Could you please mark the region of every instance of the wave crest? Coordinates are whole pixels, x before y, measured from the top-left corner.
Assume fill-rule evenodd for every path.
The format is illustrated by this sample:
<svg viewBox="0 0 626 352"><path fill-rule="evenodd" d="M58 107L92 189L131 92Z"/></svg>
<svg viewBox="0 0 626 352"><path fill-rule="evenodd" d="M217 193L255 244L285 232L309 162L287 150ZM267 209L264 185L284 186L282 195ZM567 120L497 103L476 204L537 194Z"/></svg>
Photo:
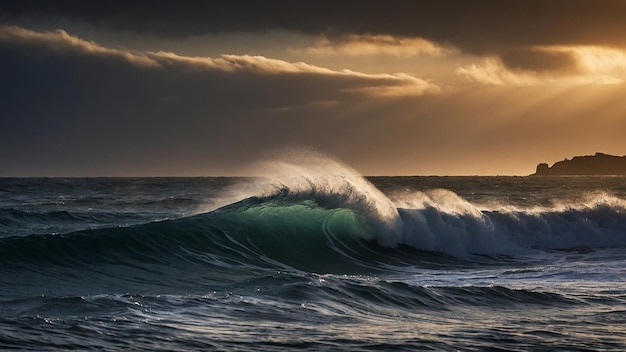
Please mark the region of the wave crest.
<svg viewBox="0 0 626 352"><path fill-rule="evenodd" d="M626 208L623 200L605 195L583 203L526 209L507 206L482 210L460 198L451 203L449 202L456 197L446 193L448 200L442 203L432 202L432 197L425 203L420 194L418 207L398 209L403 225L403 234L401 244L406 244L422 250L441 252L464 258L475 254L486 255L516 255L548 250L566 250L574 248L601 248L626 246Z"/></svg>
<svg viewBox="0 0 626 352"><path fill-rule="evenodd" d="M357 213L363 215L369 226L374 227L374 232L367 235L367 239L376 238L381 245L391 247L397 245L401 239L402 224L396 207L391 200L355 170L327 156L317 152L299 152L281 153L276 159L255 164L248 173L259 175L251 182L246 182L237 185L229 190L221 197L223 205L231 204L243 199L254 197L261 199L272 199L279 197L296 201L301 200L311 200L322 207L329 209L342 208L353 210ZM215 209L219 204L204 210Z"/></svg>

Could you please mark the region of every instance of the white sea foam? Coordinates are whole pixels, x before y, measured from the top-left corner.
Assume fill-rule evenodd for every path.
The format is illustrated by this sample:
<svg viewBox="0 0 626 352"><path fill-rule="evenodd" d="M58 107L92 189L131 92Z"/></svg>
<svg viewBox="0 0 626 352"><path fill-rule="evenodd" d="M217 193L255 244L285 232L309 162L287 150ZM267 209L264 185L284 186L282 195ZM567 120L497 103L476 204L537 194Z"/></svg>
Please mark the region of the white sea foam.
<svg viewBox="0 0 626 352"><path fill-rule="evenodd" d="M575 248L626 247L626 201L606 194L586 197L582 202L566 204L560 203L552 207L534 207L526 209L517 207L507 206L497 209L481 210L449 191L445 192L437 191L436 194L445 194L445 197L432 197L426 193L418 193L414 201L405 199L402 203L405 207L400 212L403 225L403 234L401 243L425 250L441 252L465 258L474 254L495 255L507 255L524 254L541 250L566 250Z"/></svg>
<svg viewBox="0 0 626 352"><path fill-rule="evenodd" d="M549 250L626 246L626 201L605 193L595 193L572 199L555 200L550 206L534 206L525 208L509 204L492 204L488 206L473 204L449 190L438 189L391 195L389 198L353 169L321 153L299 150L295 152L280 153L268 161L260 162L250 167L248 172L259 176L233 187L221 200L226 204L252 197L264 198L281 197L296 200L313 200L322 206L330 208L347 208L355 210L371 226L365 239L375 239L382 245L388 247L407 245L422 250L445 253L459 257L468 257L474 255L514 255Z"/></svg>

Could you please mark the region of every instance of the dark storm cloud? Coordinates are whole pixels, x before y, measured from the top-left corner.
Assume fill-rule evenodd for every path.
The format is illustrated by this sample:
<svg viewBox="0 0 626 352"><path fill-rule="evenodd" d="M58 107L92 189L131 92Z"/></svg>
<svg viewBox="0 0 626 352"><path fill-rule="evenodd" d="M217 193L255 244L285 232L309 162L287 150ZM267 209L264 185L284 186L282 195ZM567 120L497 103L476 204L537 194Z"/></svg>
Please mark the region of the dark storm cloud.
<svg viewBox="0 0 626 352"><path fill-rule="evenodd" d="M626 46L626 2L618 0L510 0L478 0L474 1L456 0L418 1L407 0L375 1L331 1L325 0L305 2L299 1L229 1L225 2L188 0L165 2L141 1L116 1L96 2L74 1L23 1L5 1L0 4L0 11L7 20L22 18L41 20L52 17L83 21L94 25L171 37L182 37L199 34L232 31L260 31L281 29L315 35L339 36L350 34L387 34L401 36L421 37L441 43L450 44L468 53L482 55L498 55L504 58L504 62L518 68L541 70L549 69L556 63L571 64L565 52L558 57L540 52L529 53L526 48L554 45L591 45ZM520 49L523 57L513 58L511 53Z"/></svg>
<svg viewBox="0 0 626 352"><path fill-rule="evenodd" d="M70 35L63 31L37 32L13 26L0 26L0 95L2 99L0 110L0 162L3 166L0 174L29 174L31 169L45 172L47 163L52 168L75 167L83 173L101 175L115 174L107 165L129 165L148 173L155 160L163 165L167 159L174 163L183 163L190 160L218 160L221 166L228 165L229 160L243 160L254 152L284 139L283 135L317 122L275 115L271 112L301 107L323 107L332 104L405 90L407 94L422 94L435 87L415 77L403 75L372 75L349 71L334 71L302 63L293 63L261 57L226 55L215 58L191 58L163 52L139 53L107 48ZM181 169L179 175L189 171Z"/></svg>

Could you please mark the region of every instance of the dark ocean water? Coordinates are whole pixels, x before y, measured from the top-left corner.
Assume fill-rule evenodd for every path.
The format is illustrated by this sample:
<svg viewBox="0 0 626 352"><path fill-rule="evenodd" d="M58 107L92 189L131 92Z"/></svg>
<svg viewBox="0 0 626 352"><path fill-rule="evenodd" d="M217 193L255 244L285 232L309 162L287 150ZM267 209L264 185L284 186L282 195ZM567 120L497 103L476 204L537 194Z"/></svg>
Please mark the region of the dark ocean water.
<svg viewBox="0 0 626 352"><path fill-rule="evenodd" d="M626 350L626 177L377 177L365 179L341 164L317 162L303 167L278 163L264 178L31 178L0 179L0 349L31 350L293 350L556 350Z"/></svg>

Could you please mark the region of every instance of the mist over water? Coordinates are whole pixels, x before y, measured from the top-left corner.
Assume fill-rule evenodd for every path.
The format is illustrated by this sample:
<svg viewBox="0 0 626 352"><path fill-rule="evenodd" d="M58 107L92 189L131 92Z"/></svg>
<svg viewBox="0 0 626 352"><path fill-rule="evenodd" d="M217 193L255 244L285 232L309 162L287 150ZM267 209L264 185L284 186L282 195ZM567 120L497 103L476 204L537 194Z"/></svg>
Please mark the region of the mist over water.
<svg viewBox="0 0 626 352"><path fill-rule="evenodd" d="M626 181L621 177L362 177L351 168L321 154L300 153L253 165L255 178L180 178L0 179L0 348L24 350L80 349L85 350L240 350L329 349L333 350L498 349L508 350L551 349L623 350L626 300Z"/></svg>

